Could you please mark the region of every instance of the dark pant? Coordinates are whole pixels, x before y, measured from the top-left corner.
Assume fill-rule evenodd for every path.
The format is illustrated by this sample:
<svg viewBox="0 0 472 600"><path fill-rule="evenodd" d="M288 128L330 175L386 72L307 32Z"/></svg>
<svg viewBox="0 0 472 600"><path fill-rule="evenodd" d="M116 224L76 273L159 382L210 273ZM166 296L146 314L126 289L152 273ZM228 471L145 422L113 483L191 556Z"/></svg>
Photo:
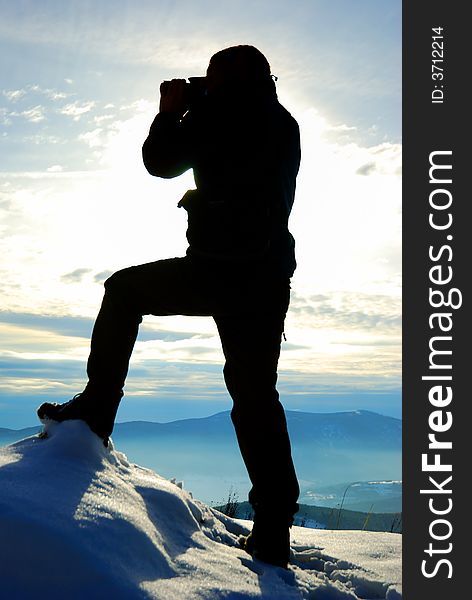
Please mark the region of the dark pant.
<svg viewBox="0 0 472 600"><path fill-rule="evenodd" d="M290 517L296 512L299 489L292 460L285 416L276 388L278 360L285 316L289 302L289 280L267 275L262 267L225 266L219 263L209 263L187 256L131 267L117 272L106 281L104 299L94 327L88 364L89 387L106 396L120 394L125 382L130 358L142 318L144 314L164 315L213 316L218 329L225 357L224 378L234 404L231 414L241 451L252 485L249 499L256 511Z"/></svg>

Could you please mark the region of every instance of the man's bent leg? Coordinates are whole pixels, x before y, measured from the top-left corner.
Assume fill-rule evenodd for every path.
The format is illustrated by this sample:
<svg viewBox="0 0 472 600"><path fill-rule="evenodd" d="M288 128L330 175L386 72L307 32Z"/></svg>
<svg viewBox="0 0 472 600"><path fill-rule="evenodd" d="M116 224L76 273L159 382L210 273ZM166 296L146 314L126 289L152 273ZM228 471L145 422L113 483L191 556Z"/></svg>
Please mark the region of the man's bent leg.
<svg viewBox="0 0 472 600"><path fill-rule="evenodd" d="M89 379L88 388L97 392L122 393L128 371L130 358L134 347L142 317L139 307L140 300L133 288L133 271L126 269L113 274L105 283L105 292L100 310L95 321L90 344L90 352L87 364L87 374Z"/></svg>
<svg viewBox="0 0 472 600"><path fill-rule="evenodd" d="M129 271L125 269L116 273L105 282L105 294L94 327L91 340L91 349L87 365L88 382L83 392L77 395L70 401L63 404L45 403L38 408L38 416L42 419L47 418L61 422L65 420L76 419L84 420L96 434L106 442L112 432L117 411L122 396L130 358L142 318L138 311L133 307L129 297L130 282Z"/></svg>
<svg viewBox="0 0 472 600"><path fill-rule="evenodd" d="M87 365L89 385L95 389L104 389L114 392L121 392L128 372L129 363L143 315L211 315L215 308L212 304L215 295L205 283L205 274L193 263L187 257L163 260L127 268L113 274L105 283L105 295L93 329L90 354ZM212 277L208 274L207 279L212 282Z"/></svg>
<svg viewBox="0 0 472 600"><path fill-rule="evenodd" d="M196 270L189 268L186 258L165 260L129 268L118 271L105 282L105 295L93 330L90 353L87 365L88 383L84 391L68 402L60 405L48 403L43 404L38 410L39 417L61 421L71 419L84 419L93 431L104 439L111 434L118 406L122 395L131 355L143 314L165 315L170 314L200 314L205 308L205 298L198 294L198 288L192 278Z"/></svg>

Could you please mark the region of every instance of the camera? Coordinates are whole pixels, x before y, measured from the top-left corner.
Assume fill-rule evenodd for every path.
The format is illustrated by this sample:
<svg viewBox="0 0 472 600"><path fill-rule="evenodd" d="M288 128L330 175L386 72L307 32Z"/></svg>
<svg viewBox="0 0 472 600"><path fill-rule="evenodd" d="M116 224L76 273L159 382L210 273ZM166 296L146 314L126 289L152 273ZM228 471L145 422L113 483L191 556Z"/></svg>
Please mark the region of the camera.
<svg viewBox="0 0 472 600"><path fill-rule="evenodd" d="M206 87L206 77L188 77L188 83L186 83L185 94L185 99L188 109L192 109L201 102L206 95L207 92Z"/></svg>

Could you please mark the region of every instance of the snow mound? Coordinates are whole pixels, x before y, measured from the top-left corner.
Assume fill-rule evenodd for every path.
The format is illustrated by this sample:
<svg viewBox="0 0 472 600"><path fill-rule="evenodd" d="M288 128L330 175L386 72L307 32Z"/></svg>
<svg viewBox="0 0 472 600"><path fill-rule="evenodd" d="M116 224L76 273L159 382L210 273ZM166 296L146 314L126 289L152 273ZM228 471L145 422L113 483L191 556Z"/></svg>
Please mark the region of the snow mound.
<svg viewBox="0 0 472 600"><path fill-rule="evenodd" d="M152 471L130 463L124 454L114 449L112 441L107 449L81 420L61 423L48 423L43 438L34 436L0 449L0 576L3 597L17 600L46 597L51 600L74 600L112 598L116 600L154 599L163 600L223 599L240 600L252 598L276 599L341 600L368 598L401 599L400 575L401 536L394 534L316 530L294 527L292 531L293 556L289 571L254 560L237 546L237 536L250 530L250 522L231 519L196 500L177 483L164 479Z"/></svg>

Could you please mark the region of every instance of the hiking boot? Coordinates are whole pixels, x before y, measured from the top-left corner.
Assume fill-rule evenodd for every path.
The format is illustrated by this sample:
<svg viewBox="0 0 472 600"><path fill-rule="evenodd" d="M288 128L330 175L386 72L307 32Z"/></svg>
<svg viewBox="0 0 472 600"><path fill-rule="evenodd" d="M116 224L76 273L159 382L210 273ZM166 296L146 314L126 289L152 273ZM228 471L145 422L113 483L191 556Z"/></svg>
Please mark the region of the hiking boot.
<svg viewBox="0 0 472 600"><path fill-rule="evenodd" d="M266 517L262 518L256 516L254 520L254 525L251 533L247 536L242 536L239 540L241 547L254 558L273 565L287 569L290 557L290 534L288 524L278 522L276 518L270 519Z"/></svg>
<svg viewBox="0 0 472 600"><path fill-rule="evenodd" d="M77 419L85 421L92 431L102 439L106 448L108 445L108 439L112 432L116 415L121 398L123 394L118 394L113 397L101 397L98 395L93 396L87 390L76 395L69 401L61 404L55 403L43 403L37 410L37 414L40 420L51 420L60 422Z"/></svg>

